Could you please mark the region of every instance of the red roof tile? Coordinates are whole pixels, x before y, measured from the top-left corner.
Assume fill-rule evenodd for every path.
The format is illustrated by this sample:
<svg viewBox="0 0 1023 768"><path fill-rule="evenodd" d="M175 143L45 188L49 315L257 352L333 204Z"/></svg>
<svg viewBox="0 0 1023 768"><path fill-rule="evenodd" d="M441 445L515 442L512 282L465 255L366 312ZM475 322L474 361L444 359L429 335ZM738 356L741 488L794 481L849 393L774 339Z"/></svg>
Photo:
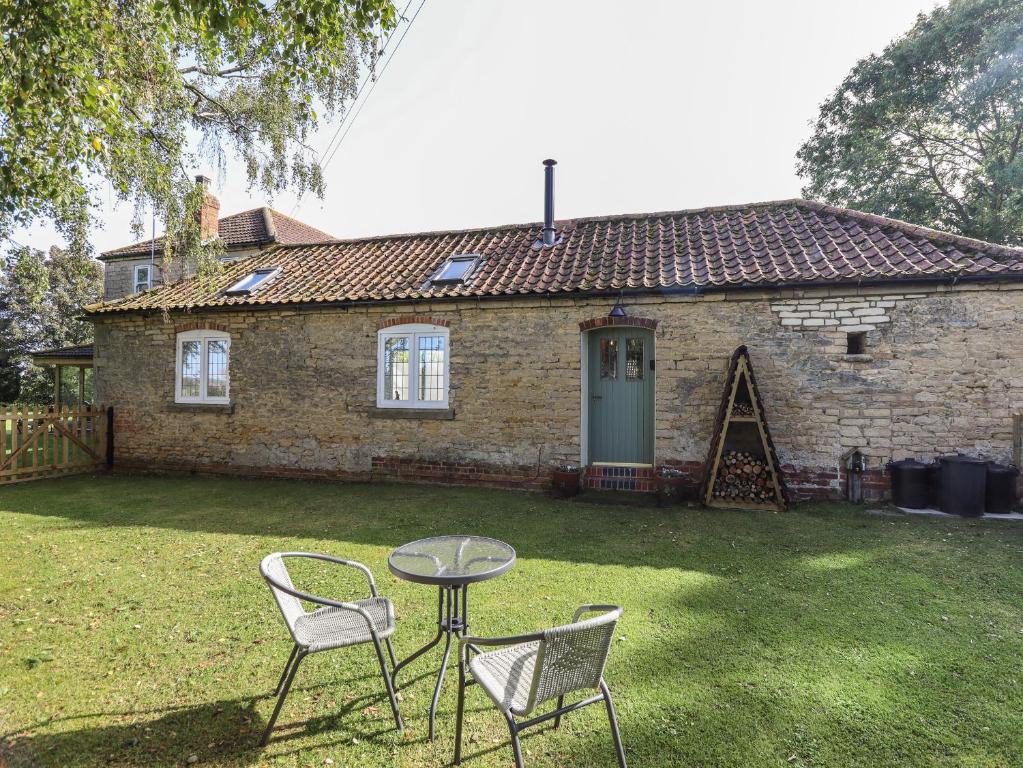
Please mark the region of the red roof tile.
<svg viewBox="0 0 1023 768"><path fill-rule="evenodd" d="M994 245L885 218L801 200L664 213L588 218L556 222L561 241L551 248L537 248L541 224L368 238L273 248L227 268L215 281L194 282L189 280L89 308L90 312L395 300L627 291L665 291L850 281L896 281L968 275L1023 277L1023 249ZM481 261L465 282L432 286L428 280L448 256L478 253ZM281 267L281 276L251 296L223 296L223 289L258 267Z"/></svg>
<svg viewBox="0 0 1023 768"><path fill-rule="evenodd" d="M218 235L227 250L276 244L287 244L318 243L336 241L335 237L267 207L261 207L220 218L218 222ZM163 237L158 237L155 241L147 240L101 253L100 259L129 257L148 254L154 245L158 255L162 255Z"/></svg>

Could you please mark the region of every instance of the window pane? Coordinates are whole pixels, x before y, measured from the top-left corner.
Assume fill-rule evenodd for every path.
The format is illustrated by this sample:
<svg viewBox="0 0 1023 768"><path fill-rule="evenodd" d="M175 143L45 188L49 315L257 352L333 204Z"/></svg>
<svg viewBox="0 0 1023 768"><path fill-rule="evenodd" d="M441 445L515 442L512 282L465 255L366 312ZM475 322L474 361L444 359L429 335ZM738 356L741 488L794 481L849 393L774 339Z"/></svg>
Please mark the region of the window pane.
<svg viewBox="0 0 1023 768"><path fill-rule="evenodd" d="M194 398L200 397L200 354L201 344L199 340L182 342L181 351L181 397Z"/></svg>
<svg viewBox="0 0 1023 768"><path fill-rule="evenodd" d="M452 259L446 262L442 266L433 279L435 282L458 281L463 280L465 276L473 265L475 261L475 257Z"/></svg>
<svg viewBox="0 0 1023 768"><path fill-rule="evenodd" d="M259 285L271 277L277 272L277 268L259 269L247 275L224 291L227 294L239 294L250 293Z"/></svg>
<svg viewBox="0 0 1023 768"><path fill-rule="evenodd" d="M225 341L209 340L207 347L207 397L214 398L226 398L228 389L228 346Z"/></svg>
<svg viewBox="0 0 1023 768"><path fill-rule="evenodd" d="M147 289L150 285L149 270L149 266L141 266L135 269L135 281L134 292L139 292Z"/></svg>
<svg viewBox="0 0 1023 768"><path fill-rule="evenodd" d="M407 337L390 337L385 340L384 347L384 399L389 400L405 401L409 399L409 341Z"/></svg>
<svg viewBox="0 0 1023 768"><path fill-rule="evenodd" d="M618 350L618 343L617 339L601 339L600 344L600 379L617 379Z"/></svg>
<svg viewBox="0 0 1023 768"><path fill-rule="evenodd" d="M644 342L642 338L628 338L626 341L626 380L643 380Z"/></svg>
<svg viewBox="0 0 1023 768"><path fill-rule="evenodd" d="M419 401L444 401L444 361L445 353L443 336L418 336Z"/></svg>

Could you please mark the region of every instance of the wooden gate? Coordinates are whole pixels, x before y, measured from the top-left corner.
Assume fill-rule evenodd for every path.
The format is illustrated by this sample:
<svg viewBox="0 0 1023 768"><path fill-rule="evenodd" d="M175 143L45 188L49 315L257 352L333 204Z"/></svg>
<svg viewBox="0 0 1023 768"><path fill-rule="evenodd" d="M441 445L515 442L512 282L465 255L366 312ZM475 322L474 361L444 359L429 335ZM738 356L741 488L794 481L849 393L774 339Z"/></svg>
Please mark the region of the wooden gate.
<svg viewBox="0 0 1023 768"><path fill-rule="evenodd" d="M108 466L112 439L111 423L112 409L94 406L69 409L66 405L61 409L21 406L4 406L0 413L0 485L16 482L90 471Z"/></svg>

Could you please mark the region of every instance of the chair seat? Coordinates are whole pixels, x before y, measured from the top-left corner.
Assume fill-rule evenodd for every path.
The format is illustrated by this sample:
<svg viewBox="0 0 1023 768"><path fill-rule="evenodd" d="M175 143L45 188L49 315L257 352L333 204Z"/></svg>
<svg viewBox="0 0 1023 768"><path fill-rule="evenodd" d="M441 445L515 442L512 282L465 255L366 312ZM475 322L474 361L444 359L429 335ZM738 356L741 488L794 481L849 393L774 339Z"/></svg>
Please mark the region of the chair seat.
<svg viewBox="0 0 1023 768"><path fill-rule="evenodd" d="M510 713L519 716L528 714L526 707L532 681L535 662L539 647L539 642L528 642L477 655L469 660L469 669L473 677L502 712Z"/></svg>
<svg viewBox="0 0 1023 768"><path fill-rule="evenodd" d="M325 607L302 615L295 620L293 631L297 643L307 648L310 653L369 642L373 639L365 619L359 614L350 610L334 607ZM382 640L390 636L395 631L395 620L393 606L387 598L380 597L351 601L368 612L374 623L378 636Z"/></svg>

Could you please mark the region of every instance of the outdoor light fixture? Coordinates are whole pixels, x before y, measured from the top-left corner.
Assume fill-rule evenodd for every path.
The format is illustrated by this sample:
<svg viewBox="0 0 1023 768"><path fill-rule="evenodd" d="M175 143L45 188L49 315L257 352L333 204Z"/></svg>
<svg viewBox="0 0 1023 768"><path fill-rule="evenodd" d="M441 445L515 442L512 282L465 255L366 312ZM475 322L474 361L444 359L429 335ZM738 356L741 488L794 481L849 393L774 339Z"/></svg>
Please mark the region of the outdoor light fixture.
<svg viewBox="0 0 1023 768"><path fill-rule="evenodd" d="M619 296L610 312L609 311L608 317L617 318L622 318L628 316L622 304L622 293L620 292Z"/></svg>

